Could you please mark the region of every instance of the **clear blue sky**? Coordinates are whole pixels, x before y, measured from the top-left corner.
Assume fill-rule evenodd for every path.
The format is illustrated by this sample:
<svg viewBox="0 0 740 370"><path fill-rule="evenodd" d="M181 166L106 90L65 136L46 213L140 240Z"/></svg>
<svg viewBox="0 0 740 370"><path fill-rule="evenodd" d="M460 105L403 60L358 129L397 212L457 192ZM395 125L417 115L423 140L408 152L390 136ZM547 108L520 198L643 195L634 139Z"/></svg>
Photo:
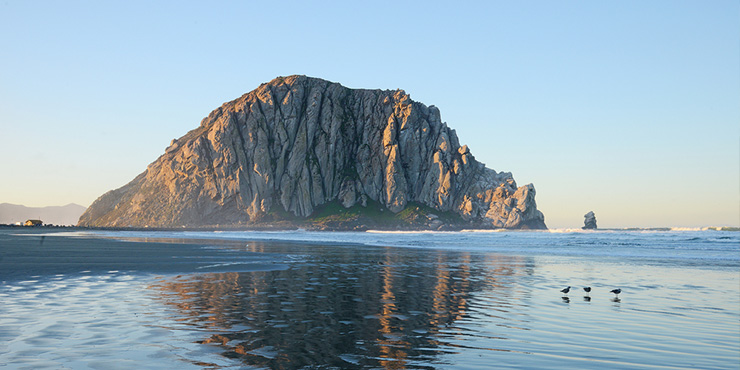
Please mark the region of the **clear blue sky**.
<svg viewBox="0 0 740 370"><path fill-rule="evenodd" d="M327 79L354 88L405 89L414 100L439 107L443 118L479 160L497 171L511 171L519 184L535 183L538 203L549 227L581 227L584 213L594 210L600 227L737 226L740 222L740 1L574 1L386 2L320 1L312 2L62 1L0 0L0 202L39 206L75 203L87 206L99 196L130 181L162 153L171 140L196 127L211 110L280 75L303 74Z"/></svg>

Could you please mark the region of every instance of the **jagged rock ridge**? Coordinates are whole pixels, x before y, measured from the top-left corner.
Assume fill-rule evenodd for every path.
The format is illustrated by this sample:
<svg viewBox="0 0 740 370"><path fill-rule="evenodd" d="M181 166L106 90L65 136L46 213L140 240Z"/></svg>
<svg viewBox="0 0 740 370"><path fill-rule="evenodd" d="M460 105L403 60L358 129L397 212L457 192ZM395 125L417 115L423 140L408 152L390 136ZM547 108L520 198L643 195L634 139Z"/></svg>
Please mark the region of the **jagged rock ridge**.
<svg viewBox="0 0 740 370"><path fill-rule="evenodd" d="M410 202L420 203L441 211L455 212L466 222L479 227L512 228L545 228L544 217L536 207L534 185L518 187L510 173L493 171L476 160L465 145L460 146L455 131L442 122L438 108L412 101L404 91L352 89L324 80L302 76L292 76L276 79L211 112L196 129L173 141L164 154L127 185L107 193L94 202L80 219L80 226L142 226L159 227L220 225L240 225L288 216L307 217L319 206L336 200L346 207L375 201L393 212L399 212Z"/></svg>

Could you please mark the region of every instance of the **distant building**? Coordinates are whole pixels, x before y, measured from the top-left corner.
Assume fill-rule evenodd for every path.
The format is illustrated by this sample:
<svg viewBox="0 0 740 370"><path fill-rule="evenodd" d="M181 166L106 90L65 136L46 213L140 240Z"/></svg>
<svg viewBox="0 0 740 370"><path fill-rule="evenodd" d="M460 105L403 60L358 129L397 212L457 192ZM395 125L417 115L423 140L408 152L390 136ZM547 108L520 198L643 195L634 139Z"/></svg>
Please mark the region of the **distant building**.
<svg viewBox="0 0 740 370"><path fill-rule="evenodd" d="M42 226L43 224L44 223L40 220L32 220L28 219L30 220L25 221L24 226Z"/></svg>

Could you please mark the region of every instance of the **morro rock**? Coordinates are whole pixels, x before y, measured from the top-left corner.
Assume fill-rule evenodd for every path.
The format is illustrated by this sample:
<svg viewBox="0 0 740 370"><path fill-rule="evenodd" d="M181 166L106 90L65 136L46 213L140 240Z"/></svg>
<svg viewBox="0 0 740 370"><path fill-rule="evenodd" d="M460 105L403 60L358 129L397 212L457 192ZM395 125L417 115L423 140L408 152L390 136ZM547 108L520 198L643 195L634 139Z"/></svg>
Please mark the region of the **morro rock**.
<svg viewBox="0 0 740 370"><path fill-rule="evenodd" d="M325 80L303 76L277 78L211 112L198 127L172 143L160 157L129 183L98 198L80 218L79 225L114 227L244 226L278 220L302 221L329 204L338 209L376 207L385 215L399 213L409 206L455 217L461 225L489 228L546 228L543 214L536 208L534 185L517 186L510 172L495 172L475 159L466 145L461 146L455 131L442 122L438 108L412 101L405 91L352 89Z"/></svg>

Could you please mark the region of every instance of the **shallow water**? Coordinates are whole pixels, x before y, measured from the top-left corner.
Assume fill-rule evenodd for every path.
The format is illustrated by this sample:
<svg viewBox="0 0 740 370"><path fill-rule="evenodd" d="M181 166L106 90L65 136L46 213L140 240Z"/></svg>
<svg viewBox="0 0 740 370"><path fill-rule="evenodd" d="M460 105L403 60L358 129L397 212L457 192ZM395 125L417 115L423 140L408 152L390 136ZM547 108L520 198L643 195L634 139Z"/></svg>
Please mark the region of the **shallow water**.
<svg viewBox="0 0 740 370"><path fill-rule="evenodd" d="M249 254L283 255L287 270L161 275L117 271L69 276L39 276L7 284L0 289L0 367L15 368L277 368L438 368L449 369L500 368L686 368L723 369L740 367L740 248L737 233L703 232L491 233L378 234L370 233L303 233L316 244L284 243L274 239L300 240L300 233L246 233L154 234L159 236L241 241L220 247ZM569 284L574 287L566 297L558 291ZM624 289L618 300L609 290L618 287ZM582 286L594 287L590 295L581 290ZM142 237L128 233L117 236Z"/></svg>

